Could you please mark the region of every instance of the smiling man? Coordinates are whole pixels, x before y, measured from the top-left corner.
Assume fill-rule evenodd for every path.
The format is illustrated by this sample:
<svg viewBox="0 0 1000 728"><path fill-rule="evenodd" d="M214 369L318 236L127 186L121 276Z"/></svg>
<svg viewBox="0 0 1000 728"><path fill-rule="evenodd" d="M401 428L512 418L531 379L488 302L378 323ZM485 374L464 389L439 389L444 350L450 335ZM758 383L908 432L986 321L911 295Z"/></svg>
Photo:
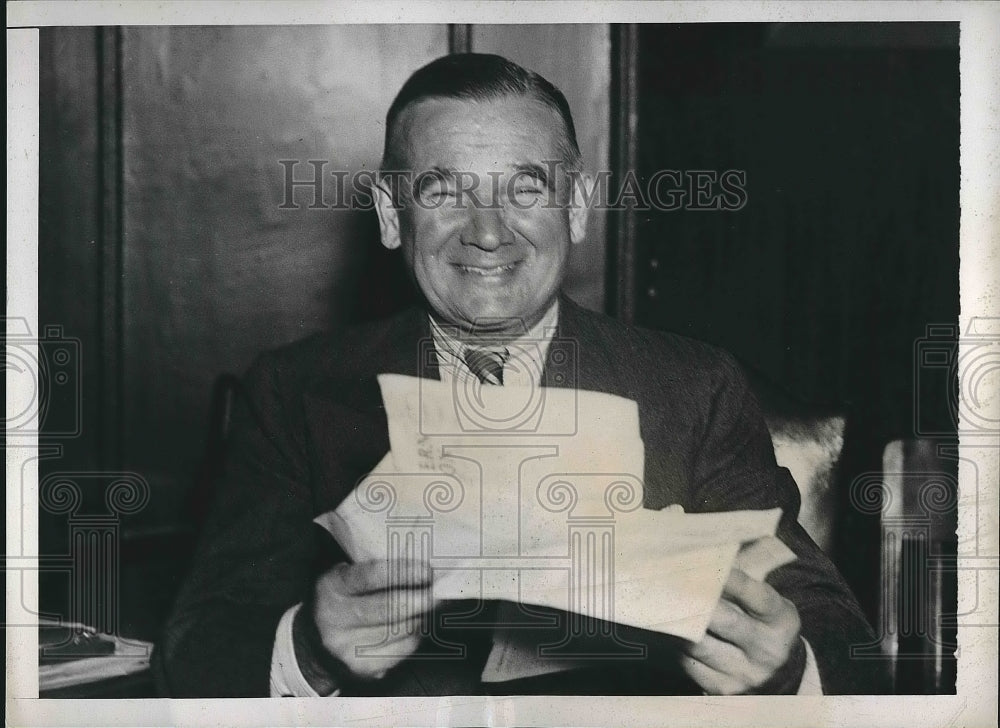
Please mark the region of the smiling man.
<svg viewBox="0 0 1000 728"><path fill-rule="evenodd" d="M433 317L467 331L489 320L512 327L531 328L554 305L568 265L570 245L583 241L587 213L580 201L581 185L573 185L574 157L564 158L570 130L552 105L524 93L474 100L433 96L393 106L387 140L387 160L403 172L393 190L379 190L378 207L383 244L390 249L399 247ZM411 171L417 184L405 184Z"/></svg>
<svg viewBox="0 0 1000 728"><path fill-rule="evenodd" d="M403 87L387 114L383 170L375 193L383 246L400 250L425 305L383 322L332 332L260 357L246 377L247 398L234 415L229 467L194 570L176 605L157 658L163 690L170 695L287 695L308 696L566 693L602 694L879 692L883 684L877 663L851 660L850 647L875 639L837 571L796 522L799 492L787 471L777 468L769 436L739 369L727 354L689 339L632 328L578 307L561 294L571 246L585 240L586 218L579 153L567 100L547 80L495 55L463 54L444 57L417 71ZM442 602L434 598L431 567L421 562L354 561L312 519L337 508L389 450L388 426L376 376L384 372L494 386L567 387L616 395L637 402L645 455L642 503L649 510L681 506L686 512L783 509L778 535L798 557L761 582L733 569L704 638L695 644L639 631L626 633L629 643L643 646L630 660L589 660L564 671L506 681L482 679L498 635L518 631L516 605L478 600ZM553 635L531 623L517 634L528 645L552 643ZM566 632L566 622L555 615L551 630ZM442 645L457 646L457 653L434 653Z"/></svg>

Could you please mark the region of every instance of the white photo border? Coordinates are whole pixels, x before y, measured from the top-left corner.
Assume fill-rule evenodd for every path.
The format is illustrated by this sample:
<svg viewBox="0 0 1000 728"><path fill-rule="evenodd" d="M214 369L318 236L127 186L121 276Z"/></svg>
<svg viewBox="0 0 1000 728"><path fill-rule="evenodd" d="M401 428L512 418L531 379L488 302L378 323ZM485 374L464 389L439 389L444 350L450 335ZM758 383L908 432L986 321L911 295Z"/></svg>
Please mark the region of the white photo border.
<svg viewBox="0 0 1000 728"><path fill-rule="evenodd" d="M364 23L526 23L690 22L960 21L961 127L960 249L961 331L976 317L1000 317L1000 114L1000 40L1000 6L983 3L897 2L631 2L609 3L560 0L512 2L114 2L84 0L80 2L27 1L7 3L7 190L7 314L37 325L38 27L73 25L262 25ZM960 485L979 474L978 512L968 507L971 495L964 489L960 499L959 543L977 543L975 554L959 553L959 655L957 695L861 697L455 697L390 699L120 700L43 700L19 696L37 695L37 632L30 629L6 629L7 724L23 726L76 725L304 726L321 725L616 725L767 726L834 725L880 726L997 725L998 497L1000 447L962 448ZM37 443L7 448L7 563L37 557ZM7 621L27 604L37 604L37 571L7 570Z"/></svg>

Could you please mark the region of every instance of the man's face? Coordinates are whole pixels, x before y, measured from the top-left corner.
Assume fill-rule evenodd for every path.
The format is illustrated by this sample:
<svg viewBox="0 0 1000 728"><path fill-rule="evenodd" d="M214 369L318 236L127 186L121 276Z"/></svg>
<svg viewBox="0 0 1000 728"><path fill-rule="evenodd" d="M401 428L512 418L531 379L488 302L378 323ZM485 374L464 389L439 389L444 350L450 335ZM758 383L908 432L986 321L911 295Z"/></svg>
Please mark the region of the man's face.
<svg viewBox="0 0 1000 728"><path fill-rule="evenodd" d="M477 325L482 331L486 320L491 332L516 334L537 322L555 299L567 270L569 246L584 237L586 212L581 205L569 206L574 187L562 158L562 124L553 110L527 97L511 96L492 101L478 102L449 99L427 99L406 109L399 121L396 143L409 175L401 178L397 200L402 209L394 210L384 190L378 195L383 244L391 248L401 246L408 268L434 313L442 320L467 330Z"/></svg>

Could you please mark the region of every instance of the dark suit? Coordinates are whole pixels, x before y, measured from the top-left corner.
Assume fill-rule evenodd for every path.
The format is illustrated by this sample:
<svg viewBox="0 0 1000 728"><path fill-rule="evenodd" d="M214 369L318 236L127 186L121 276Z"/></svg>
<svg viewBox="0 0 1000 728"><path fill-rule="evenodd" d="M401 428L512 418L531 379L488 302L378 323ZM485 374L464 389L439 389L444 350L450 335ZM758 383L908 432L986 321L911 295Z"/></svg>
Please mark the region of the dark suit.
<svg viewBox="0 0 1000 728"><path fill-rule="evenodd" d="M334 508L389 449L386 420L375 375L384 372L437 377L433 356L428 357L429 328L425 312L412 310L389 320L312 338L261 357L246 376L247 401L235 413L229 465L193 571L176 604L156 660L164 691L177 696L267 696L275 628L284 610L307 597L318 567L338 558L336 546L310 522L318 514ZM796 522L800 494L787 471L776 466L771 442L756 403L734 361L723 352L683 337L631 328L562 299L558 333L548 351L544 386L569 386L615 394L638 402L646 456L644 505L655 510L677 502L689 512L780 507L785 511L778 534L797 554L799 560L772 573L768 582L798 607L803 634L813 648L827 693L878 692L884 685L878 663L850 659L850 646L874 639L852 595L831 564ZM648 660L597 666L587 671L493 687L498 692L662 693L699 691L693 683L679 677L660 652L670 641L641 632L651 651ZM380 682L345 687L345 694L469 694L483 691L477 679L484 655L480 631L466 630L473 638L465 661L407 661Z"/></svg>

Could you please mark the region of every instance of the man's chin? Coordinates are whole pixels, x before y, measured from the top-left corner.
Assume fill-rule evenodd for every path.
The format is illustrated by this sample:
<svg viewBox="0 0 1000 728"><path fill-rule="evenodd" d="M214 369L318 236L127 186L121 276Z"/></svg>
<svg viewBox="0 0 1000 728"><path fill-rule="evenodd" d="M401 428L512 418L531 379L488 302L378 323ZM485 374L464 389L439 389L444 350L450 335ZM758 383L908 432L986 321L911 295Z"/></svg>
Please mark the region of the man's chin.
<svg viewBox="0 0 1000 728"><path fill-rule="evenodd" d="M521 317L501 312L484 312L472 318L468 329L471 333L483 335L502 335L519 336L525 334L527 330L527 322Z"/></svg>
<svg viewBox="0 0 1000 728"><path fill-rule="evenodd" d="M492 335L516 337L524 335L533 323L521 313L511 311L509 306L483 306L472 310L464 311L459 321L455 321L463 331L476 335Z"/></svg>
<svg viewBox="0 0 1000 728"><path fill-rule="evenodd" d="M443 323L455 325L467 333L516 337L526 334L550 307L551 301L524 300L523 294L523 287L508 286L502 289L486 291L470 287L452 288L449 296L428 297L428 302L437 319ZM460 306L439 306L434 303L444 304L446 302L461 302Z"/></svg>

